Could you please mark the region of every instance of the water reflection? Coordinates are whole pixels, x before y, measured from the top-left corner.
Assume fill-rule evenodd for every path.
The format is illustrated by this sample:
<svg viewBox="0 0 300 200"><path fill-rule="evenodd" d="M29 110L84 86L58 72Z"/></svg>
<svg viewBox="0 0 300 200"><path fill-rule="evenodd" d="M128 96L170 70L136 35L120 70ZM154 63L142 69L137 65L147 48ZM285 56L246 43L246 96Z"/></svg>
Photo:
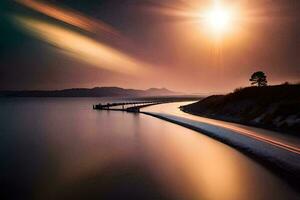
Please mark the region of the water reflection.
<svg viewBox="0 0 300 200"><path fill-rule="evenodd" d="M1 168L1 184L6 186L1 188L10 199L112 199L183 199L187 200L206 199L222 199L226 200L243 199L297 199L297 194L290 189L286 184L274 176L268 171L242 154L229 147L196 132L149 116L111 111L95 111L91 109L91 105L99 102L99 99L86 99L50 99L0 100L1 138L0 144L1 150L1 160L6 162Z"/></svg>

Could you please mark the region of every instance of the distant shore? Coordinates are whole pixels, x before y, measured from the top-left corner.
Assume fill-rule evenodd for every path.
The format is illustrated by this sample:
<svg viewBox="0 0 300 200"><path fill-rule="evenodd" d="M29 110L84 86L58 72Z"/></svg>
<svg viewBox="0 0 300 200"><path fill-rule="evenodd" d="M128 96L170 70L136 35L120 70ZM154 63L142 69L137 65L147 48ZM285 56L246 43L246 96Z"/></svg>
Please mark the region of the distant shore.
<svg viewBox="0 0 300 200"><path fill-rule="evenodd" d="M118 87L95 87L93 88L74 88L58 90L4 90L0 91L0 97L130 97L153 96L158 96L179 95L184 95L181 93L172 91L165 88L150 88L146 90L131 89L127 89Z"/></svg>

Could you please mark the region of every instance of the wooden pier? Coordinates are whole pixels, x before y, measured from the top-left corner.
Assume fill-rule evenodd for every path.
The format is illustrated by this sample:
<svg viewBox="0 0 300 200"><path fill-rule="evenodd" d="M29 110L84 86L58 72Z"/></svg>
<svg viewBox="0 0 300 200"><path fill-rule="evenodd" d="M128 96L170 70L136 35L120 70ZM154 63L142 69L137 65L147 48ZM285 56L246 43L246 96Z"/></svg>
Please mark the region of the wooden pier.
<svg viewBox="0 0 300 200"><path fill-rule="evenodd" d="M105 110L122 111L131 112L135 113L139 113L141 108L149 106L154 105L165 103L167 103L167 101L137 101L133 102L123 102L115 103L99 104L93 105L93 109L96 110Z"/></svg>
<svg viewBox="0 0 300 200"><path fill-rule="evenodd" d="M93 109L96 110L104 110L119 111L128 112L139 113L141 108L153 105L157 105L159 104L176 102L195 101L201 99L201 97L191 95L193 96L181 96L173 97L175 96L157 97L145 97L141 98L138 100L124 100L124 102L118 102L102 104L101 103L94 105L93 104Z"/></svg>

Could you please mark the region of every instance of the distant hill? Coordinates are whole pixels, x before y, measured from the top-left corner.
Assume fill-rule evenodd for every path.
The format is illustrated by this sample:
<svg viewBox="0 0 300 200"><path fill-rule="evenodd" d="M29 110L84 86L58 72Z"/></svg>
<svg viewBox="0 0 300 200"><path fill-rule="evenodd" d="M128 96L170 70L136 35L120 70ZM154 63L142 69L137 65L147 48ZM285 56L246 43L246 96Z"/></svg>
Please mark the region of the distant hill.
<svg viewBox="0 0 300 200"><path fill-rule="evenodd" d="M261 87L250 87L238 89L234 92L226 95L216 95L210 96L198 102L182 107L182 110L186 112L202 116L241 123L287 132L298 133L299 137L300 125L300 85L291 85L286 84L282 85Z"/></svg>
<svg viewBox="0 0 300 200"><path fill-rule="evenodd" d="M30 91L26 90L22 91L0 91L0 97L118 97L123 96L121 97L150 96L166 96L177 95L181 93L171 91L165 88L151 88L147 90L126 89L118 87L96 87L91 89L83 88L78 88L59 90L48 91L38 90Z"/></svg>

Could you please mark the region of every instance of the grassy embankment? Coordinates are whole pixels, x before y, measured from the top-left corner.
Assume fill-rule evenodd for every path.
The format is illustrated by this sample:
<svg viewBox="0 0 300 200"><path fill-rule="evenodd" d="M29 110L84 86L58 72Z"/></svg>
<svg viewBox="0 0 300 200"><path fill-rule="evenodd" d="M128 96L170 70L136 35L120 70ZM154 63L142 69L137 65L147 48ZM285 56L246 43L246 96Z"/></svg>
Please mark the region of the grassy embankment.
<svg viewBox="0 0 300 200"><path fill-rule="evenodd" d="M188 105L181 108L184 111L193 114L218 119L250 125L280 131L287 133L293 133L300 136L300 84L293 85L286 84L281 85L262 87L250 87L237 89L233 92L226 95L216 95L210 96L193 104Z"/></svg>

